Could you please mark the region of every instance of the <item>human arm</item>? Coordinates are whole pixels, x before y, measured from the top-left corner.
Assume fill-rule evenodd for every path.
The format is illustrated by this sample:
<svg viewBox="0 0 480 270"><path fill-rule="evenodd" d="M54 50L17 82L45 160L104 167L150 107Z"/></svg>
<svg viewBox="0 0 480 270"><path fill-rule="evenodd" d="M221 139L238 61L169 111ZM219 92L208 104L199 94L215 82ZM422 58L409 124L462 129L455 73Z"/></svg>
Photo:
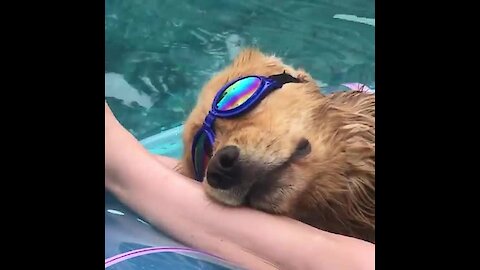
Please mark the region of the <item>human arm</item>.
<svg viewBox="0 0 480 270"><path fill-rule="evenodd" d="M231 208L215 203L208 199L199 183L183 176L172 170L174 160L164 157L155 156L148 152L116 119L105 103L105 186L120 200L138 213L152 224L188 245L214 254L243 267L250 269L374 269L375 245L363 241L322 231L286 217L276 216L246 208Z"/></svg>

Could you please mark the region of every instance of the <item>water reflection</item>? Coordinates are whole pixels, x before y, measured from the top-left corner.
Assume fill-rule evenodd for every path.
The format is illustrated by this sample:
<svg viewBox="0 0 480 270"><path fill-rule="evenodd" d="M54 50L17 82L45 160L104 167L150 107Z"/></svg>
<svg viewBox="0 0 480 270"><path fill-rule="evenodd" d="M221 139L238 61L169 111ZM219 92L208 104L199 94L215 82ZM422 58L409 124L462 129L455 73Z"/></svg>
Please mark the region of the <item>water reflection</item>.
<svg viewBox="0 0 480 270"><path fill-rule="evenodd" d="M356 81L372 84L375 80L375 62L374 27L371 20L375 18L374 1L360 0L336 1L325 0L295 1L255 0L239 1L202 1L186 0L181 2L170 0L159 1L121 0L106 0L105 27L106 31L105 88L106 96L112 109L123 125L140 139L181 123L194 105L197 93L208 78L227 64L242 46L253 45L281 57L290 64L305 68L323 85L332 85L344 82Z"/></svg>

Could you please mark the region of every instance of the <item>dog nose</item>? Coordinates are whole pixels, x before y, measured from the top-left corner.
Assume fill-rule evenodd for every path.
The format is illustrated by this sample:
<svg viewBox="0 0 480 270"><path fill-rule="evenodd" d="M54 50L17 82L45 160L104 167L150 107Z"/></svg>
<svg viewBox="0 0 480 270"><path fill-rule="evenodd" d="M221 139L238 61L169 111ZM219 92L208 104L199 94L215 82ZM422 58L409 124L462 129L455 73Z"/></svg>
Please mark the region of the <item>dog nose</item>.
<svg viewBox="0 0 480 270"><path fill-rule="evenodd" d="M229 170L234 167L235 164L238 159L240 152L237 146L227 146L223 148L217 153L218 157L218 160L219 164L222 169Z"/></svg>
<svg viewBox="0 0 480 270"><path fill-rule="evenodd" d="M210 186L214 188L221 189L228 189L233 186L239 183L240 176L241 170L240 162L238 160L240 153L239 148L235 146L226 146L218 151L212 158L209 163L207 171L207 181Z"/></svg>

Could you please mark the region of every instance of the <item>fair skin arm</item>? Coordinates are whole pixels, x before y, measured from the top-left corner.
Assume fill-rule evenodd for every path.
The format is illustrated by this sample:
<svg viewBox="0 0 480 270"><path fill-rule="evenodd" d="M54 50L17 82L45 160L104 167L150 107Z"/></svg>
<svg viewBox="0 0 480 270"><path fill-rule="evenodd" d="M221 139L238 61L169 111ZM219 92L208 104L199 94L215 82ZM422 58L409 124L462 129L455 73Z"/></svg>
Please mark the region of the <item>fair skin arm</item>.
<svg viewBox="0 0 480 270"><path fill-rule="evenodd" d="M375 269L375 245L359 240L322 231L286 217L275 216L251 209L226 207L213 202L206 196L199 183L179 174L172 169L176 163L174 159L152 155L119 123L110 110L105 103L105 186L120 200L138 213L151 223L189 246L209 252L248 269L350 269Z"/></svg>

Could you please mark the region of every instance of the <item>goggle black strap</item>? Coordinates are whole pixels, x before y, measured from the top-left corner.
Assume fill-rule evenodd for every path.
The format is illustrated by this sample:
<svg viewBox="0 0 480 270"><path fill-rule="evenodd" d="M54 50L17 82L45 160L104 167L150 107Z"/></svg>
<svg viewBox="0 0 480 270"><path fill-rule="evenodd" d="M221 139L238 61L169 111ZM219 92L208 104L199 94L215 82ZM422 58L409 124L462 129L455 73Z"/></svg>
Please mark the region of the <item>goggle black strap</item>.
<svg viewBox="0 0 480 270"><path fill-rule="evenodd" d="M267 77L277 82L281 85L288 83L299 83L301 82L299 79L292 76L284 71L282 74L278 74Z"/></svg>

